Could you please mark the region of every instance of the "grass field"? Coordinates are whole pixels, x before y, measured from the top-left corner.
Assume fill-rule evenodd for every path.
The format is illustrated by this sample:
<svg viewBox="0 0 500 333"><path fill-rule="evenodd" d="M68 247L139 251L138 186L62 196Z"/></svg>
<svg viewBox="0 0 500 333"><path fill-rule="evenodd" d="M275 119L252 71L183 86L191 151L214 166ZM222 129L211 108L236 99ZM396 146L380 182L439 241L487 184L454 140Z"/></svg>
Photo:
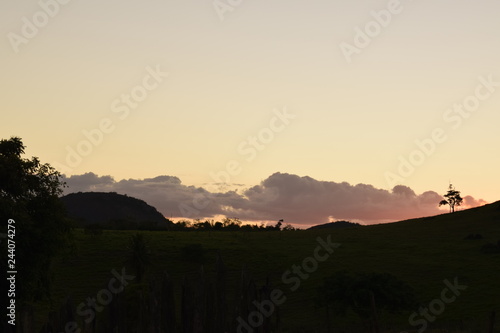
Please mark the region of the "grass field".
<svg viewBox="0 0 500 333"><path fill-rule="evenodd" d="M440 297L445 278L452 282L455 278L468 288L436 318L434 325L458 332L461 325L463 332L485 332L489 313L494 310L500 310L500 254L483 253L480 248L487 243L497 243L500 239L500 201L494 204L455 213L394 223L337 230L292 231L288 232L143 232L150 245L152 262L147 273L146 280L159 276L164 271L168 271L174 281L176 293L179 298L181 284L185 276L195 279L200 269L200 263L186 261L180 252L183 247L190 244L201 244L205 250L204 270L209 277L215 272L216 253L220 253L228 270L228 281L227 286L229 298L235 297L232 291L238 289L242 267L256 279L257 284L263 284L267 276L272 284L283 291L287 299L280 309L284 332L321 332L325 325L325 310L315 306L316 291L324 278L339 270L355 272L385 272L393 274L413 287L421 304L427 306L432 300ZM71 295L76 305L93 296L109 282L113 267L120 272L128 252L127 248L128 240L135 231L105 231L101 236L89 236L79 229L75 231L76 253L54 261L54 285L52 303L37 304L37 321L41 323L49 308L57 308L66 296ZM317 237L325 239L330 235L333 242L341 244L326 261L318 264L318 269L302 280L299 288L295 291L290 291L290 284L283 282L282 275L295 264L300 265L305 258L312 256L317 244ZM398 315L384 315L381 321L387 332L416 331L407 321L412 310ZM353 316L345 318L334 318L335 325L345 328L346 332L354 332L360 320ZM463 239L470 234L480 234L484 238L471 240ZM500 323L496 328L500 333Z"/></svg>

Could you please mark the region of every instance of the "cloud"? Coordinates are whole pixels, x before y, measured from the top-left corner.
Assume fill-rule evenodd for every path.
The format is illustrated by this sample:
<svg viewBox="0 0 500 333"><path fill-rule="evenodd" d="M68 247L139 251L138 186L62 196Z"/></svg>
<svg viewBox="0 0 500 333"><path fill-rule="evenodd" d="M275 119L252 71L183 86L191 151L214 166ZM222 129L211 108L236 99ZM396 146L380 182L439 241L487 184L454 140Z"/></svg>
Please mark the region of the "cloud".
<svg viewBox="0 0 500 333"><path fill-rule="evenodd" d="M258 185L251 188L244 192L246 199L240 218L253 218L257 212L262 219L271 220L283 219L292 223L324 223L330 220L353 220L368 223L386 222L409 218L438 214L442 212L437 205L442 196L435 192L429 191L417 196L414 191L408 187L399 185L391 191L376 188L371 185L363 184L351 185L345 182L339 183L328 181L319 181L309 177L301 177L289 174L275 173Z"/></svg>
<svg viewBox="0 0 500 333"><path fill-rule="evenodd" d="M345 182L319 181L307 176L303 177L285 173L275 173L260 183L239 193L235 191L212 192L200 187L183 185L179 178L165 175L146 179L132 179L116 181L110 176L98 176L93 173L88 173L81 175L75 175L65 179L69 186L65 192L92 191L115 192L139 198L154 206L167 217L206 218L223 215L250 221L277 221L282 218L288 223L309 225L323 223L333 220L341 220L360 221L368 224L394 221L444 213L437 205L443 197L434 191L427 191L418 195L409 187L401 185L396 186L390 191L376 188L367 184L352 185ZM464 207L468 208L484 204L484 200L466 196L464 200Z"/></svg>
<svg viewBox="0 0 500 333"><path fill-rule="evenodd" d="M212 193L200 187L190 186L183 185L180 179L176 177L163 175L154 178L138 179L131 179L116 181L110 176L104 176L100 177L93 173L88 173L81 175L75 175L64 179L68 186L65 190L64 194L89 191L98 192L114 192L127 195L138 198L157 208L165 217L178 217L195 218L212 217L219 214L224 211L223 207L227 205L236 206L243 198L234 191L230 191L223 193Z"/></svg>
<svg viewBox="0 0 500 333"><path fill-rule="evenodd" d="M110 176L104 176L100 177L95 174L90 172L91 173L87 173L80 175L75 175L68 178L64 178L70 188L70 192L76 192L95 191L94 188L100 188L103 186L111 186L116 181ZM68 191L66 188L66 192Z"/></svg>
<svg viewBox="0 0 500 333"><path fill-rule="evenodd" d="M470 208L480 206L487 204L486 200L480 199L477 200L471 196L468 195L463 198L463 205L462 203L463 208Z"/></svg>

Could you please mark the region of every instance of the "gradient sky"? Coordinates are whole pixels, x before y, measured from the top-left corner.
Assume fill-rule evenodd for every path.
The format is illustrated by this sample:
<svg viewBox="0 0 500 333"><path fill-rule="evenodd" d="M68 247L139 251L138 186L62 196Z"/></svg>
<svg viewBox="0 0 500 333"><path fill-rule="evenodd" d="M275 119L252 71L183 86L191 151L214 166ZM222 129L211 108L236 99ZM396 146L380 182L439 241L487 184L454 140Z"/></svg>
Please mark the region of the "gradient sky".
<svg viewBox="0 0 500 333"><path fill-rule="evenodd" d="M241 1L234 6L225 1L180 1L166 0L128 1L66 0L56 8L53 0L32 1L4 0L0 4L1 33L4 37L0 45L2 106L0 128L1 137L20 136L28 147L27 153L56 166L68 176L92 172L99 176L111 175L115 179L151 179L163 175L178 177L183 184L214 190L212 173L223 171L232 163L228 186L218 188L244 190L259 184L277 172L328 182L372 185L376 189L392 191L394 184L386 180L387 171L397 175L401 159L420 156L415 140L428 140L437 128L441 139L412 171L396 181L420 194L430 190L444 193L450 180L462 193L491 202L498 200L500 155L498 151L500 114L500 85L494 83L479 88L483 79L500 83L500 19L500 1L494 0L400 1L397 7L390 1ZM369 43L347 60L341 48L342 43L355 44L358 28L377 27L373 12L387 11L395 9L385 27L372 31ZM86 138L82 132L98 128L103 119L109 130L74 167L65 167L69 149L76 149ZM148 74L158 68L168 75L124 116L122 96L140 88ZM472 112L452 113L454 104L473 101L478 88L482 98ZM270 134L270 123L277 129L276 113L284 110L296 117ZM250 138L260 135L267 141L252 152ZM28 28L35 21L41 26L34 32ZM43 14L42 4L52 12L53 17Z"/></svg>

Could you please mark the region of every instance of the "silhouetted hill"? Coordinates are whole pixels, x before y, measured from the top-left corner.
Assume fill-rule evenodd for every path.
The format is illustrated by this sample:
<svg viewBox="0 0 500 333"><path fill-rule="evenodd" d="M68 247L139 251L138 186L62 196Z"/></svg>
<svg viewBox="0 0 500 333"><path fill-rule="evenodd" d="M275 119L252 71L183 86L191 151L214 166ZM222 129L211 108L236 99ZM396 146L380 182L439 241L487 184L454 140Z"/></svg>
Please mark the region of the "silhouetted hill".
<svg viewBox="0 0 500 333"><path fill-rule="evenodd" d="M142 200L112 192L108 193L100 192L80 192L64 195L61 199L67 210L69 217L75 220L79 226L85 226L91 224L98 224L115 229L129 229L142 226L166 228L169 222L166 218L153 207Z"/></svg>
<svg viewBox="0 0 500 333"><path fill-rule="evenodd" d="M477 207L462 210L458 210L453 213L445 213L438 215L426 217L405 220L397 222L389 223L388 224L401 226L405 226L409 224L414 225L430 223L439 223L438 225L442 226L446 225L451 226L477 227L483 223L488 223L491 221L496 222L500 222L500 218L499 214L500 210L500 201L496 201L496 202Z"/></svg>
<svg viewBox="0 0 500 333"><path fill-rule="evenodd" d="M332 222L324 224L316 225L309 228L307 230L327 229L339 229L350 228L354 227L361 226L360 224L347 221L338 221L336 222Z"/></svg>

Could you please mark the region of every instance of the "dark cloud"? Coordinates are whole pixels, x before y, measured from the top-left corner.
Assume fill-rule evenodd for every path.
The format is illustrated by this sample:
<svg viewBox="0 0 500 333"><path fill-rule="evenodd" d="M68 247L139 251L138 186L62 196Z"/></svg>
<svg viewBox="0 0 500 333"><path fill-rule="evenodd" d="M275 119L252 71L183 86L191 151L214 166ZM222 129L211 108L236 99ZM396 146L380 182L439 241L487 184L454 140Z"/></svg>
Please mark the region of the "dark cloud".
<svg viewBox="0 0 500 333"><path fill-rule="evenodd" d="M390 191L376 188L367 184L352 185L345 182L319 181L307 176L303 177L284 173L275 173L257 185L249 188L239 193L235 191L209 191L200 187L183 185L179 178L171 176L160 176L153 178L115 181L111 176L98 176L92 173L65 178L69 186L65 192L92 191L115 192L139 198L154 206L167 217L208 218L217 215L224 215L251 221L276 221L282 218L288 223L311 225L340 219L370 223L388 222L443 213L437 205L443 197L434 191L428 191L418 195L409 187L400 185L396 186ZM464 199L464 208L474 207L487 202L466 195Z"/></svg>
<svg viewBox="0 0 500 333"><path fill-rule="evenodd" d="M158 209L165 217L177 217L196 218L211 217L219 214L224 211L226 205L237 205L243 198L234 191L229 191L225 193L212 193L201 187L189 186L183 185L179 178L171 176L159 176L154 178L138 179L131 179L116 181L110 176L104 176L100 177L92 173L87 173L83 175L75 175L64 179L69 187L65 189L65 193L93 191L96 192L116 192L120 194L124 194L141 199Z"/></svg>
<svg viewBox="0 0 500 333"><path fill-rule="evenodd" d="M80 175L76 175L64 179L69 187L64 191L69 193L72 192L76 192L95 191L95 188L101 188L104 186L112 186L115 182L112 176L104 176L100 177L95 174L91 172Z"/></svg>
<svg viewBox="0 0 500 333"><path fill-rule="evenodd" d="M291 223L302 223L306 224L321 223L339 219L362 221L368 223L386 222L441 213L437 205L442 196L431 191L418 195L407 186L397 186L391 191L376 188L371 185L363 184L351 185L345 182L339 183L328 181L319 181L309 177L301 177L289 174L275 173L258 185L251 188L244 193L246 199L244 207L238 207L239 211L243 212L240 218L253 218L257 212L261 219L274 220L282 218ZM249 212L248 216L243 213Z"/></svg>

